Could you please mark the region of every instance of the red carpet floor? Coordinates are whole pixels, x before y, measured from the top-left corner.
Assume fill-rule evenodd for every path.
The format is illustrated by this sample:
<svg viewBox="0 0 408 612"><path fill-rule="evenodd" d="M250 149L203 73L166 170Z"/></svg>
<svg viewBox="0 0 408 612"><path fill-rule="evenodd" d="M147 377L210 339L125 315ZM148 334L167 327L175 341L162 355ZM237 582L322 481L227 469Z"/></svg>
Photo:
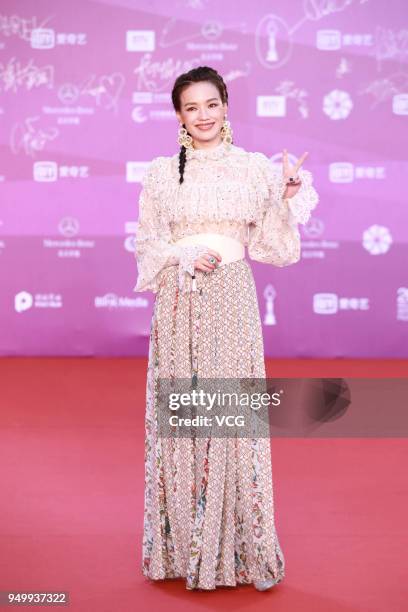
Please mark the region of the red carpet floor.
<svg viewBox="0 0 408 612"><path fill-rule="evenodd" d="M406 439L273 439L272 449L276 523L286 562L286 580L270 591L260 594L251 585L208 592L188 592L182 580L151 583L140 572L144 475L144 406L146 359L50 359L11 358L0 360L1 400L1 566L0 590L70 591L70 610L92 612L126 612L155 609L184 611L231 610L272 610L276 612L405 612L408 608L408 494L407 487L408 443ZM370 361L270 360L267 364L269 376L292 377L407 377L408 361Z"/></svg>

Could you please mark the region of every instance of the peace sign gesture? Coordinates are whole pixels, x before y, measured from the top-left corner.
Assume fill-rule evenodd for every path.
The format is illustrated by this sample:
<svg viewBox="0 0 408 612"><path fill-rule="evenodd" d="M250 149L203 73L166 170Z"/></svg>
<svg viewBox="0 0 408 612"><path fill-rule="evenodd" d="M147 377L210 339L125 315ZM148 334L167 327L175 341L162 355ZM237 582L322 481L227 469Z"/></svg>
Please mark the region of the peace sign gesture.
<svg viewBox="0 0 408 612"><path fill-rule="evenodd" d="M285 193L285 197L292 197L299 189L301 184L301 180L298 176L298 172L301 166L307 157L309 152L302 153L304 154L298 159L294 165L291 165L289 162L287 149L283 149L283 176L286 181L287 189Z"/></svg>

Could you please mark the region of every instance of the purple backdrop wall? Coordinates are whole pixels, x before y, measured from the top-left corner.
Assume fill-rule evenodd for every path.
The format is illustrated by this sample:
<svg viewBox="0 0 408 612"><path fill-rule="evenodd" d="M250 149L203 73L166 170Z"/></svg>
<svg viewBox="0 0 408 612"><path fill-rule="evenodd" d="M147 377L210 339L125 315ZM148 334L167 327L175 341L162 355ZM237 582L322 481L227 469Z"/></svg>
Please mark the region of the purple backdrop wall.
<svg viewBox="0 0 408 612"><path fill-rule="evenodd" d="M296 157L306 150L311 152L305 166L313 172L321 201L308 225L302 228L302 259L297 265L280 268L252 262L264 325L265 351L268 356L333 357L408 357L407 190L406 186L408 102L408 14L405 1L339 0L285 0L249 2L245 0L109 1L2 0L0 10L0 116L1 120L0 207L0 355L146 355L154 295L132 293L137 271L133 252L141 174L154 156L176 153L177 122L170 101L171 86L178 74L198 65L211 65L223 74L230 92L229 114L236 144L279 160L284 146Z"/></svg>

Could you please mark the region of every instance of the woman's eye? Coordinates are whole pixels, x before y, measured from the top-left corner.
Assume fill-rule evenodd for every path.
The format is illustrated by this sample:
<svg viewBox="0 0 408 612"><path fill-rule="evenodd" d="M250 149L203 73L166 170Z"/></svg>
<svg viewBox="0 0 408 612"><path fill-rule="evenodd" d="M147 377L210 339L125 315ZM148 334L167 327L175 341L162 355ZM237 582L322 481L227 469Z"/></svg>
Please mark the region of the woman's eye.
<svg viewBox="0 0 408 612"><path fill-rule="evenodd" d="M216 103L212 103L208 106L212 107L216 107L219 105ZM196 107L189 107L187 110L187 111L196 110Z"/></svg>

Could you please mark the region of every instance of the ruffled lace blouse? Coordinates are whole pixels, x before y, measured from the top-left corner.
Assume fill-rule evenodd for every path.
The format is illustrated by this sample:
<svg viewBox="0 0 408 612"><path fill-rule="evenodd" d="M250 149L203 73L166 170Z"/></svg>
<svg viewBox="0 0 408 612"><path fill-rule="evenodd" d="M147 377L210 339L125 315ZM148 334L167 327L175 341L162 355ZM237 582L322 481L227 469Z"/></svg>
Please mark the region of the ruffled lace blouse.
<svg viewBox="0 0 408 612"><path fill-rule="evenodd" d="M183 184L179 184L179 153L170 157L158 156L150 163L142 180L142 189L139 200L139 216L136 227L135 250L138 272L137 282L134 291L158 291L162 273L170 265L179 265L181 281L188 269L191 274L191 258L188 266L189 252L195 259L197 251L190 246L181 246L173 243L186 235L211 232L225 235L240 240L248 249L248 255L253 260L278 266L287 266L300 260L300 238L298 223L305 224L318 202L318 195L312 184L313 179L310 171L302 169L298 173L302 182L300 189L292 198L282 199L286 186L281 167L273 164L263 153L247 151L240 147L221 143L214 148L187 150Z"/></svg>

